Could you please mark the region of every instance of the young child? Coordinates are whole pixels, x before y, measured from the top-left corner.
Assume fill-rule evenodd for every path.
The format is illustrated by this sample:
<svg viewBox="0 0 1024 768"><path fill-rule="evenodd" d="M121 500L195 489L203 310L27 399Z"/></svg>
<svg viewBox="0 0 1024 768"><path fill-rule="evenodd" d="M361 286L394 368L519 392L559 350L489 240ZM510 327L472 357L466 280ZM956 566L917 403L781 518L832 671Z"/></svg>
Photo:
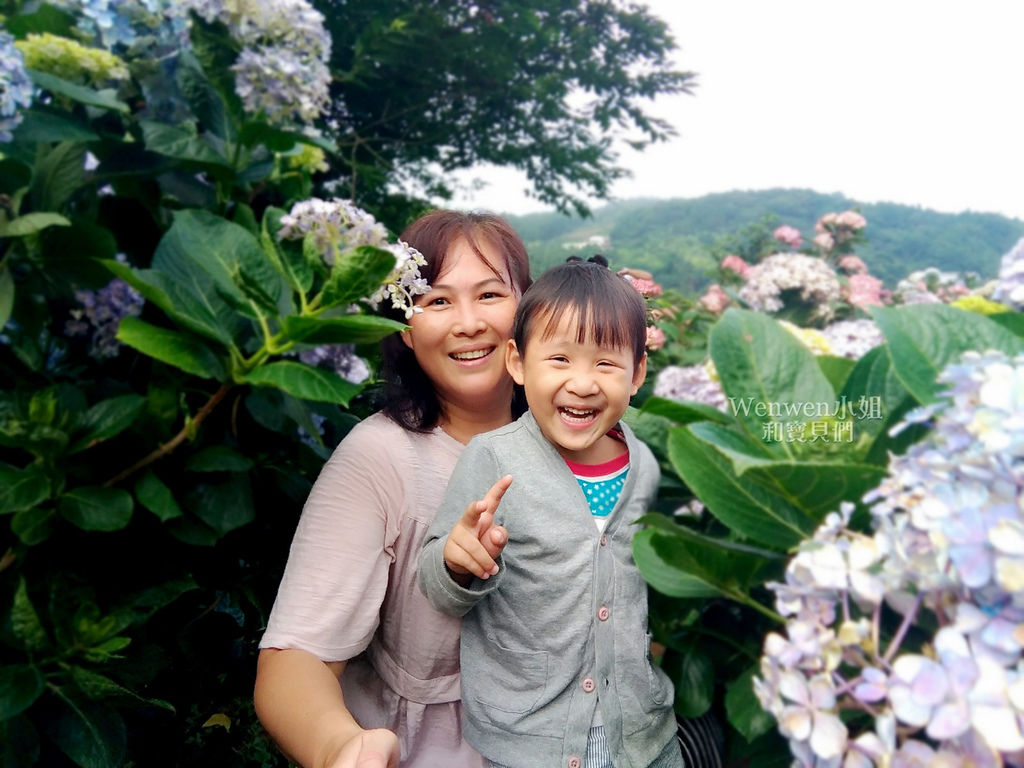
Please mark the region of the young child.
<svg viewBox="0 0 1024 768"><path fill-rule="evenodd" d="M515 423L472 438L458 461L444 499L425 540L419 566L420 585L435 608L462 618L461 651L464 738L494 766L517 768L680 768L683 764L675 732L672 683L650 660L646 586L630 554L635 522L655 498L660 472L652 454L620 419L646 376L646 315L642 297L625 280L600 264L576 260L547 270L522 297L505 360L512 379L524 387L529 411Z"/></svg>

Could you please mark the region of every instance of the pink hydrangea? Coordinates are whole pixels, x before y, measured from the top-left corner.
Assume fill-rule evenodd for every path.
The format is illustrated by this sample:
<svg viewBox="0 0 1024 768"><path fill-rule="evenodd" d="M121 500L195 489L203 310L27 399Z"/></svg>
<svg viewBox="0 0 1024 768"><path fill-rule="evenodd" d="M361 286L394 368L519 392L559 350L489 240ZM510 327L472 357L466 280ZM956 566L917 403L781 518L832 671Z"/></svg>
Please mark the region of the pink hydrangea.
<svg viewBox="0 0 1024 768"><path fill-rule="evenodd" d="M864 261L854 254L849 254L844 256L839 260L838 265L839 269L849 275L863 274L867 274L868 269Z"/></svg>
<svg viewBox="0 0 1024 768"><path fill-rule="evenodd" d="M713 314L717 315L722 313L731 302L729 295L717 283L711 285L706 293L698 299L699 304Z"/></svg>
<svg viewBox="0 0 1024 768"><path fill-rule="evenodd" d="M814 237L813 240L814 244L823 250L830 251L835 245L835 240L833 236L827 232L821 232Z"/></svg>
<svg viewBox="0 0 1024 768"><path fill-rule="evenodd" d="M787 225L783 225L774 230L773 237L781 243L795 249L800 247L803 239L799 230L793 227Z"/></svg>
<svg viewBox="0 0 1024 768"><path fill-rule="evenodd" d="M852 230L859 230L865 227L867 222L864 216L852 210L848 210L838 214L835 222L837 226L846 228Z"/></svg>
<svg viewBox="0 0 1024 768"><path fill-rule="evenodd" d="M824 214L816 223L815 228L815 232L821 234L829 231L829 228L835 226L839 215L833 212Z"/></svg>
<svg viewBox="0 0 1024 768"><path fill-rule="evenodd" d="M723 258L720 267L724 270L732 270L742 277L745 276L750 267L744 259L734 254L730 254Z"/></svg>
<svg viewBox="0 0 1024 768"><path fill-rule="evenodd" d="M650 351L655 351L664 347L666 340L664 332L658 326L648 326L646 330L646 348Z"/></svg>
<svg viewBox="0 0 1024 768"><path fill-rule="evenodd" d="M638 291L645 297L655 297L661 295L663 291L662 287L656 282L650 279L635 278L631 282L634 288Z"/></svg>
<svg viewBox="0 0 1024 768"><path fill-rule="evenodd" d="M883 300L881 295L882 287L882 280L867 274L854 274L849 277L848 282L846 300L854 306L861 308L872 305L883 305Z"/></svg>

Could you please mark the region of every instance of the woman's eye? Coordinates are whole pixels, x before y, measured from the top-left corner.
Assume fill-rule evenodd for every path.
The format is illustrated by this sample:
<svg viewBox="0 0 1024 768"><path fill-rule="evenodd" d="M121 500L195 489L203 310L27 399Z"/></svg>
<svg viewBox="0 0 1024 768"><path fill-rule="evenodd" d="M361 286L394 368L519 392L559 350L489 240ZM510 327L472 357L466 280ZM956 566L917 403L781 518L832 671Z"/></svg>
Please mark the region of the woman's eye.
<svg viewBox="0 0 1024 768"><path fill-rule="evenodd" d="M492 299L501 298L502 294L495 292L486 292L481 295L481 299Z"/></svg>
<svg viewBox="0 0 1024 768"><path fill-rule="evenodd" d="M436 297L428 302L428 306L440 306L448 303L447 299L443 297Z"/></svg>

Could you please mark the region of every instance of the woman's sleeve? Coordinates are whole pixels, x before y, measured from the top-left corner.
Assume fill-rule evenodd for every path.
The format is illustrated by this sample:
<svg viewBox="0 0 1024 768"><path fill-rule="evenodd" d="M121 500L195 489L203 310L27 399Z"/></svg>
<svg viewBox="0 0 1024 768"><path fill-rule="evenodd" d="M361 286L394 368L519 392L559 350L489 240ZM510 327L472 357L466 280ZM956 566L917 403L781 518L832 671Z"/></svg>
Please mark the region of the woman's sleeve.
<svg viewBox="0 0 1024 768"><path fill-rule="evenodd" d="M325 661L342 661L356 656L366 648L378 627L380 607L386 593L394 543L399 529L398 518L405 502L405 488L399 466L400 458L390 430L375 429L363 421L344 439L322 470L306 501L292 543L283 577L260 648L300 648Z"/></svg>

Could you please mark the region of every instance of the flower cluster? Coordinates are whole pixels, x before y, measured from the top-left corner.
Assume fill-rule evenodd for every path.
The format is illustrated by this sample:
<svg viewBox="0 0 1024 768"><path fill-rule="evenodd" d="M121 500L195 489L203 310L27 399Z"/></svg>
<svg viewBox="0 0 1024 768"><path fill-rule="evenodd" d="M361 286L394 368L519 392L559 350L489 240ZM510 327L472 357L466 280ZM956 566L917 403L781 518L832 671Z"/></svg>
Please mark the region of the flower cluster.
<svg viewBox="0 0 1024 768"><path fill-rule="evenodd" d="M26 71L23 54L16 47L13 36L0 29L0 142L8 142L12 140L12 132L22 120L19 109L29 107L32 102L34 87Z"/></svg>
<svg viewBox="0 0 1024 768"><path fill-rule="evenodd" d="M831 350L830 355L858 360L871 349L883 343L884 337L873 320L866 319L840 320L827 326L821 332Z"/></svg>
<svg viewBox="0 0 1024 768"><path fill-rule="evenodd" d="M155 39L160 49L168 48L172 43L181 46L187 42L185 31L185 12L176 0L51 0L50 4L79 15L76 24L78 30L108 50L127 49L144 39L149 48Z"/></svg>
<svg viewBox="0 0 1024 768"><path fill-rule="evenodd" d="M848 210L840 213L825 213L815 224L815 236L813 240L814 244L822 251L825 258L830 259L848 253L867 223L864 216L853 210Z"/></svg>
<svg viewBox="0 0 1024 768"><path fill-rule="evenodd" d="M419 272L419 266L426 266L426 260L416 249L401 241L388 243L388 231L369 214L348 201L335 198L329 201L312 198L295 204L287 215L281 217L282 227L278 234L279 239L299 239L311 243L328 266L334 265L340 255L346 251L362 246L370 246L389 251L395 256L395 267L378 290L368 299L374 308L389 299L392 308L401 311L407 319L422 309L414 305L415 296L428 292L430 288Z"/></svg>
<svg viewBox="0 0 1024 768"><path fill-rule="evenodd" d="M327 110L330 101L329 88L331 78L327 64L330 56L331 40L326 30L323 15L304 0L185 0L182 4L206 21L223 23L243 49L232 68L236 78L236 90L247 112L263 115L275 124L294 122L309 124Z"/></svg>
<svg viewBox="0 0 1024 768"><path fill-rule="evenodd" d="M720 382L709 363L704 363L688 366L667 366L657 374L653 390L655 396L671 399L706 404L726 413L728 406L728 402Z"/></svg>
<svg viewBox="0 0 1024 768"><path fill-rule="evenodd" d="M698 304L709 312L714 315L720 315L731 304L732 299L718 283L711 285L705 293L698 300Z"/></svg>
<svg viewBox="0 0 1024 768"><path fill-rule="evenodd" d="M1024 310L1024 238L1021 238L1001 259L997 282L992 298L996 301L1007 305L1018 312Z"/></svg>
<svg viewBox="0 0 1024 768"><path fill-rule="evenodd" d="M801 232L792 226L782 225L773 232L774 239L787 246L795 250L801 246L803 239Z"/></svg>
<svg viewBox="0 0 1024 768"><path fill-rule="evenodd" d="M89 354L97 359L111 358L119 354L120 344L115 337L121 321L126 316L140 316L145 300L136 290L120 279L114 279L104 287L96 291L76 291L75 296L83 308L72 310L71 319L66 322L64 332L68 337L87 336L91 333Z"/></svg>
<svg viewBox="0 0 1024 768"><path fill-rule="evenodd" d="M355 384L363 383L369 376L369 370L365 360L356 355L352 344L323 345L300 351L299 358L302 362L315 367L327 367L343 379Z"/></svg>
<svg viewBox="0 0 1024 768"><path fill-rule="evenodd" d="M1011 359L998 352L968 353L940 374L949 398L910 416L910 420L934 419L931 435L891 461L887 478L863 500L872 507L873 532L861 533L849 527L853 504L843 503L800 548L787 567L785 583L772 584L778 611L788 619L784 631L767 635L755 692L762 706L776 717L780 731L788 740L797 765L854 768L909 765L997 766L1024 747L1024 591L1024 481L1024 355Z"/></svg>
<svg viewBox="0 0 1024 768"><path fill-rule="evenodd" d="M840 299L840 283L834 271L822 259L795 253L780 253L769 256L746 272L746 281L739 295L752 309L765 312L777 312L786 307L784 291L811 308L811 318L828 320L834 314L832 304Z"/></svg>
<svg viewBox="0 0 1024 768"><path fill-rule="evenodd" d="M940 303L950 303L971 293L973 288L977 287L981 279L975 272L963 273L952 271L944 271L934 267L929 267L924 269L915 271L899 281L893 293L893 300L901 304Z"/></svg>
<svg viewBox="0 0 1024 768"><path fill-rule="evenodd" d="M128 68L120 58L106 50L88 47L68 38L48 33L30 34L23 40L18 41L16 45L23 54L27 68L39 70L76 83L91 86L98 86L130 77Z"/></svg>

